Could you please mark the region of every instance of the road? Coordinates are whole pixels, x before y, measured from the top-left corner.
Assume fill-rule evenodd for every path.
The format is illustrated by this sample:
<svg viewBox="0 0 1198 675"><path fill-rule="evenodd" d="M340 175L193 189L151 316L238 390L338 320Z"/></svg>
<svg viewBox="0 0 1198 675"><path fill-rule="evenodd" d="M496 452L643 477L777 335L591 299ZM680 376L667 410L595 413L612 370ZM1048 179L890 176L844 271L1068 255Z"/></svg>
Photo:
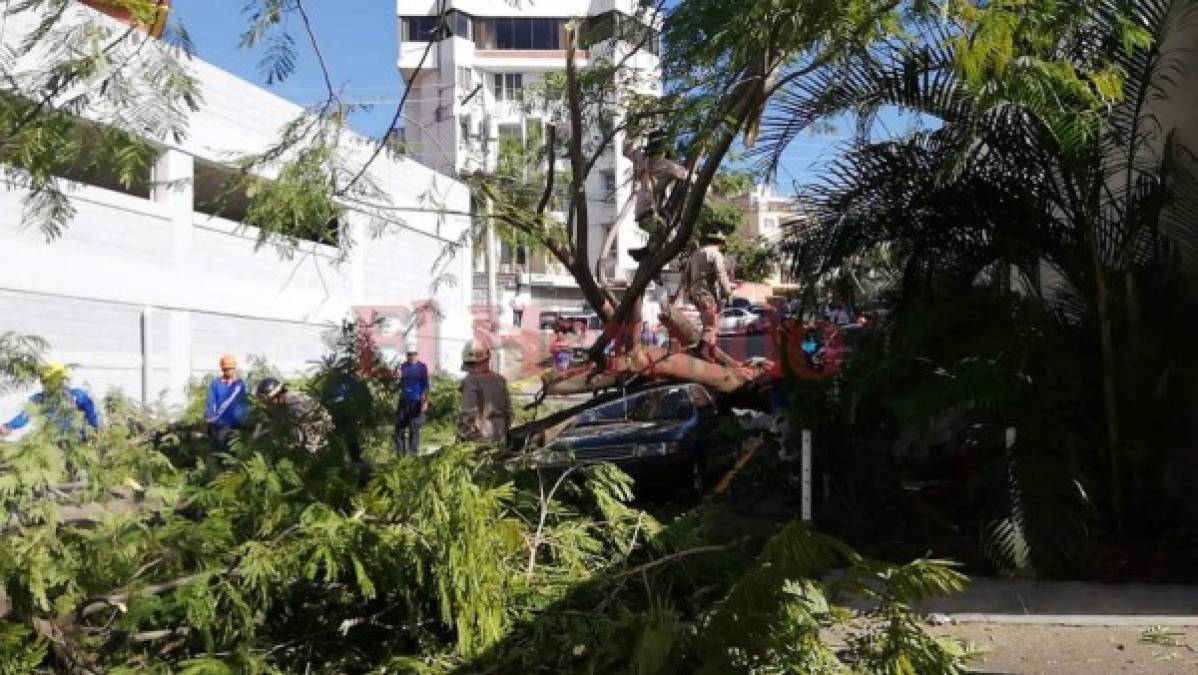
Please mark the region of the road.
<svg viewBox="0 0 1198 675"><path fill-rule="evenodd" d="M720 348L734 358L741 360L756 356L762 356L769 357L769 339L764 335L733 335L719 337L719 344Z"/></svg>

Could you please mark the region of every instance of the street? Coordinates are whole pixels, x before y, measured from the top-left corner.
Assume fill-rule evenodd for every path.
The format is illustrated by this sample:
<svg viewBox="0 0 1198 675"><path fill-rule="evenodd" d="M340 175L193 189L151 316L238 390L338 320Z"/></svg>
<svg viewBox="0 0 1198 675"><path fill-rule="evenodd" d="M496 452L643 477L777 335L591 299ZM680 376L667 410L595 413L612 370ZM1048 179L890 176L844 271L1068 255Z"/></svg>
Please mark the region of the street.
<svg viewBox="0 0 1198 675"><path fill-rule="evenodd" d="M735 359L743 361L751 357L770 357L769 351L770 347L769 340L765 334L742 334L738 335L720 336L718 343L720 348Z"/></svg>

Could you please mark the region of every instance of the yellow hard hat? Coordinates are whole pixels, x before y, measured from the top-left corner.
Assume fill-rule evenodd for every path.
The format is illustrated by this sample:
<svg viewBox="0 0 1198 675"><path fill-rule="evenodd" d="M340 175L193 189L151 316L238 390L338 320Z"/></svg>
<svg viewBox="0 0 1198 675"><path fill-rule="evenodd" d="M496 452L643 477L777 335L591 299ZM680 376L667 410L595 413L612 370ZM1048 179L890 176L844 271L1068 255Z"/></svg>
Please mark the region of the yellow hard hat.
<svg viewBox="0 0 1198 675"><path fill-rule="evenodd" d="M65 378L67 373L66 366L60 362L52 361L46 363L39 371L40 378L44 381L47 380Z"/></svg>
<svg viewBox="0 0 1198 675"><path fill-rule="evenodd" d="M235 357L229 354L225 354L220 357L219 364L221 370L236 368L237 366L237 362Z"/></svg>

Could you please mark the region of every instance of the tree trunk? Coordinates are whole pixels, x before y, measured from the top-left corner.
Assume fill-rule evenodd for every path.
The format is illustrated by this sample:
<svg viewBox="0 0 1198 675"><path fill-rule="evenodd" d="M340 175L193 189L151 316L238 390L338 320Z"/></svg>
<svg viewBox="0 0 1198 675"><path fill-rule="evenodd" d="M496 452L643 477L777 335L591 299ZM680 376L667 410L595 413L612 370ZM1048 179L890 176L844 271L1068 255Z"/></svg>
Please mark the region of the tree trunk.
<svg viewBox="0 0 1198 675"><path fill-rule="evenodd" d="M1119 417L1118 390L1113 325L1109 284L1106 269L1097 250L1092 250L1092 259L1095 271L1097 311L1099 323L1102 357L1102 378L1104 409L1108 444L1108 464L1112 515L1116 533L1123 535L1122 477L1120 456L1121 444Z"/></svg>

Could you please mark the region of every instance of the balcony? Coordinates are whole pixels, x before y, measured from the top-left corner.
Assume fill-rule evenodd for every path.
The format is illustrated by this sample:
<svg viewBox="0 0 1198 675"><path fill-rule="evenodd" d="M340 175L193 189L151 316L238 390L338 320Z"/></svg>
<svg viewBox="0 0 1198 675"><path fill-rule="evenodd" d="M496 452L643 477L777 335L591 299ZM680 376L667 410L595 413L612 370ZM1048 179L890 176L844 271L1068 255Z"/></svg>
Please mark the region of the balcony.
<svg viewBox="0 0 1198 675"><path fill-rule="evenodd" d="M422 57L424 60L422 71L438 68L438 47L434 44L430 50L428 42L402 42L399 47L399 55L398 66L401 71L408 75L415 71L420 64ZM428 49L427 57L425 57L425 50Z"/></svg>

